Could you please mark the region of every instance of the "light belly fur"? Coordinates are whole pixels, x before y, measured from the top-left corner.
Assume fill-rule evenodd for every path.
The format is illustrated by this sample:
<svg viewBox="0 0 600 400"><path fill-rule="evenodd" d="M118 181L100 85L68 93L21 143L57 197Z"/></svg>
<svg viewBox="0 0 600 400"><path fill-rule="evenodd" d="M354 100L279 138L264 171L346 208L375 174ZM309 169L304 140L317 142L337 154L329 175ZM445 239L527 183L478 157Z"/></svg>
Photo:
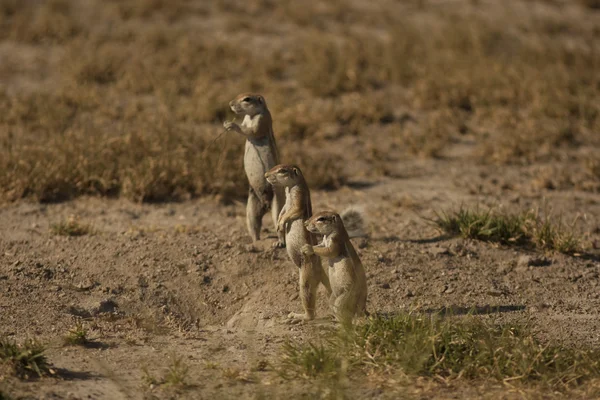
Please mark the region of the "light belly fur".
<svg viewBox="0 0 600 400"><path fill-rule="evenodd" d="M302 246L309 243L308 238L308 233L305 228L303 219L297 219L289 223L286 234L286 242L294 245L287 245L286 248L289 256L296 265L296 266L300 267L301 265L302 254L301 253Z"/></svg>
<svg viewBox="0 0 600 400"><path fill-rule="evenodd" d="M264 175L268 171L275 166L275 161L270 146L268 137L260 140L247 140L246 143L244 161L244 168L250 185L257 194L265 192L271 188Z"/></svg>

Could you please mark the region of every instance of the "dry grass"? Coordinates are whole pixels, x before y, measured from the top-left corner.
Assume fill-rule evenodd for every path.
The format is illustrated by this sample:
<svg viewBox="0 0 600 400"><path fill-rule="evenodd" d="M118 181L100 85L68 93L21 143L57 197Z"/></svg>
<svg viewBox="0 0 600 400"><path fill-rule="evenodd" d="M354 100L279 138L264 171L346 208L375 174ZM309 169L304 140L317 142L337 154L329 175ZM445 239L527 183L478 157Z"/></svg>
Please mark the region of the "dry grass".
<svg viewBox="0 0 600 400"><path fill-rule="evenodd" d="M525 163L557 159L579 147L597 148L600 122L598 32L586 14L563 14L549 2L547 12L519 8L521 3L484 11L479 2L467 2L452 10L427 2L364 4L342 0L327 3L308 1L301 8L291 2L252 1L243 3L221 0L211 5L188 1L141 0L80 2L61 0L43 2L5 0L0 3L0 33L16 57L0 70L0 107L0 199L7 201L28 197L43 201L60 201L84 194L127 197L135 201L167 201L212 194L243 198L247 189L241 165L241 141L231 138L207 149L228 114L227 102L240 91L253 90L264 92L272 110L282 154L312 171L315 187L331 188L345 183L344 162L365 154L356 151L337 159L331 149L347 135L364 136L363 143L375 151L438 158L463 135L470 135L477 145L476 162ZM376 171L386 170L375 157L366 158ZM305 161L307 153L318 147L323 153ZM329 160L327 165L311 166L315 157ZM277 17L281 23L275 27L265 22ZM495 14L494 22L485 19L486 12ZM583 6L593 8L595 2L581 2Z"/></svg>
<svg viewBox="0 0 600 400"><path fill-rule="evenodd" d="M67 219L51 225L50 229L52 233L62 236L81 236L86 235L92 233L92 229L90 225L81 222L80 218L76 216L69 216Z"/></svg>

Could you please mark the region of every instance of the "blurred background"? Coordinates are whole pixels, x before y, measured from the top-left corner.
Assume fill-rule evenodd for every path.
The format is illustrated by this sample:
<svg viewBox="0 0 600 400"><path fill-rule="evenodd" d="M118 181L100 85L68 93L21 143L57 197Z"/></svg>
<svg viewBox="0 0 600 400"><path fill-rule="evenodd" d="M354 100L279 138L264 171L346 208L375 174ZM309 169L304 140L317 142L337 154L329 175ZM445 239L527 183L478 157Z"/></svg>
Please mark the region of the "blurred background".
<svg viewBox="0 0 600 400"><path fill-rule="evenodd" d="M264 94L274 118L274 128L283 161L300 163L314 188L332 189L353 181L403 175L396 167L400 159L457 160L464 169L470 165L513 166L533 189L574 189L596 192L600 189L600 57L600 2L596 0L425 0L335 1L215 0L0 0L0 199L7 202L27 197L44 202L61 201L85 194L123 197L136 201L180 200L210 194L219 196L225 202L246 196L246 181L242 168L243 138L225 134L208 149L208 144L222 132L222 120L234 118L226 104L240 92L255 91Z"/></svg>

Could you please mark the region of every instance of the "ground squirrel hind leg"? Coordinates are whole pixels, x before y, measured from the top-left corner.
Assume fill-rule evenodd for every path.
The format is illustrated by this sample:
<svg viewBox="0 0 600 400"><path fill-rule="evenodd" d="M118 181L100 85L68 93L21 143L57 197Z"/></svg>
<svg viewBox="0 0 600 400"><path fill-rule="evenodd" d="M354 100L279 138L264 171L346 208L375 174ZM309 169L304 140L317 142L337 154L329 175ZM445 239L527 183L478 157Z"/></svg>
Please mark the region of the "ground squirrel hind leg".
<svg viewBox="0 0 600 400"><path fill-rule="evenodd" d="M305 270L305 268L300 268L300 283L299 287L302 304L305 312L301 314L292 312L288 316L291 320L302 321L314 320L315 316L316 300L318 283L314 278L312 274Z"/></svg>
<svg viewBox="0 0 600 400"><path fill-rule="evenodd" d="M352 320L354 316L355 311L353 306L355 305L353 301L353 294L349 291L340 294L336 296L333 302L333 312L338 322L345 326L348 326L352 324Z"/></svg>
<svg viewBox="0 0 600 400"><path fill-rule="evenodd" d="M328 275L326 271L323 267L321 263L321 261L318 256L313 255L312 258L313 265L315 269L318 269L319 273L319 280L323 285L326 288L328 296L331 296L332 292L330 281Z"/></svg>
<svg viewBox="0 0 600 400"><path fill-rule="evenodd" d="M285 203L285 194L281 193L281 190L276 188L273 195L271 211L273 222L275 229L277 229L278 220L281 210ZM278 240L274 243L274 247L281 248L286 247L285 228L282 232L277 232Z"/></svg>
<svg viewBox="0 0 600 400"><path fill-rule="evenodd" d="M264 214L262 201L256 195L252 189L250 189L248 199L246 211L246 217L247 227L250 235L253 241L258 241L260 238L260 232L262 224L262 218Z"/></svg>

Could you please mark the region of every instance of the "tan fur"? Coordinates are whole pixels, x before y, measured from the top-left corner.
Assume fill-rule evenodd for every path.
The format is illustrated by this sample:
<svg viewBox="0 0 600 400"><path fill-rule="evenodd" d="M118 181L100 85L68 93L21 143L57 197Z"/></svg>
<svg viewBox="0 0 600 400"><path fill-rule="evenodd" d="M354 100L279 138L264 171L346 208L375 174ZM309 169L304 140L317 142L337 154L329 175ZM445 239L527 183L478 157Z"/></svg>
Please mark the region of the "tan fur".
<svg viewBox="0 0 600 400"><path fill-rule="evenodd" d="M259 241L263 215L271 208L273 221L276 225L279 214L284 202L284 194L282 189L274 189L266 182L265 173L279 162L279 157L272 127L272 118L263 96L256 94L244 93L239 95L229 103L231 109L238 115L244 115L241 126L232 121L223 122L224 128L228 131L234 131L246 137L246 141L244 161L244 167L250 186L246 213L247 227L253 241ZM279 240L275 243L279 247L284 247L285 241L283 233L278 233Z"/></svg>
<svg viewBox="0 0 600 400"><path fill-rule="evenodd" d="M333 212L326 211L315 214L305 223L306 228L313 233L323 235L323 242L317 246L305 245L302 252L307 255L315 254L328 260L329 268L329 276L332 292L330 303L337 320L344 324L351 324L353 316L361 316L366 313L367 287L365 270L351 242L341 217Z"/></svg>
<svg viewBox="0 0 600 400"><path fill-rule="evenodd" d="M300 295L304 309L304 314L292 313L288 317L297 320L311 320L315 318L315 311L318 283L322 283L331 295L331 289L327 275L322 266L320 258L315 255L302 255L302 249L304 245L312 245L316 243L314 235L307 231L304 222L312 216L312 207L309 189L301 171L297 166L289 165L277 165L265 174L267 181L276 188L284 188L286 196L285 204L279 216L277 226L279 231L284 231L287 251L290 258L299 269L300 279L299 285Z"/></svg>

